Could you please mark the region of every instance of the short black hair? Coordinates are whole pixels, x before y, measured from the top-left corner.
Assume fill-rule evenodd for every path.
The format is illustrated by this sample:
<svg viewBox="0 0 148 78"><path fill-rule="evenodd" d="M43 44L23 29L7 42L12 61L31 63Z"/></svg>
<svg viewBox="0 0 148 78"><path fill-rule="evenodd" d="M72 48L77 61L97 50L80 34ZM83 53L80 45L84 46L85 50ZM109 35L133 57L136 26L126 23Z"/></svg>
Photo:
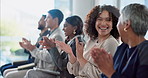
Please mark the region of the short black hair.
<svg viewBox="0 0 148 78"><path fill-rule="evenodd" d="M56 18L57 17L59 22L58 23L59 26L60 24L63 20L64 15L63 14L59 9L51 9L53 10L49 10L48 13L53 17L51 18Z"/></svg>

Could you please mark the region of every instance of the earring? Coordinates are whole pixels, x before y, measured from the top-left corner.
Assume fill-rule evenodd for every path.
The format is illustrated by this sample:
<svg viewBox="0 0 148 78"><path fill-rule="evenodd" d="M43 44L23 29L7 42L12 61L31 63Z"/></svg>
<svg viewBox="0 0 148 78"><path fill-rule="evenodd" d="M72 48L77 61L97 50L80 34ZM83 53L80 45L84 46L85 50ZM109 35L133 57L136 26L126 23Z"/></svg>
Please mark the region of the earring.
<svg viewBox="0 0 148 78"><path fill-rule="evenodd" d="M124 31L127 32L127 30L128 29L124 28Z"/></svg>
<svg viewBox="0 0 148 78"><path fill-rule="evenodd" d="M76 33L75 29L73 32L74 36Z"/></svg>

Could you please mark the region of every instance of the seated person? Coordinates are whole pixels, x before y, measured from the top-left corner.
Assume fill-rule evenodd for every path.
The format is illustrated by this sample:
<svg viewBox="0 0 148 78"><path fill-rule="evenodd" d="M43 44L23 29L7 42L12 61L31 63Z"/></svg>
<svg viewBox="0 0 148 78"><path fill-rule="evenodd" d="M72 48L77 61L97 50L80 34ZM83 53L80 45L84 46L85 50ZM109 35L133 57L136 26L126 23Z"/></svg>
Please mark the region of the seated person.
<svg viewBox="0 0 148 78"><path fill-rule="evenodd" d="M76 43L75 41L77 37L79 40L84 42L82 34L83 23L80 17L75 15L67 18L66 17L66 21L65 21L63 30L65 33L66 38L65 43L69 45L67 46L70 46L71 47L74 54L76 57ZM74 78L75 76L71 74L71 76L69 73L67 69L68 58L68 54L65 52L64 51L58 52L58 49L55 47L50 47L50 44L55 44L54 41L55 40L51 40L54 42L52 43L48 41L51 41L47 39L49 38L44 37L44 41L43 45L50 48L48 48L50 54L51 54L53 60L55 64L58 68L58 69L60 72L60 78ZM56 40L55 42L60 42ZM63 41L62 43L64 43Z"/></svg>
<svg viewBox="0 0 148 78"><path fill-rule="evenodd" d="M118 45L118 41L119 33L118 33L116 25L118 21L119 11L118 9L113 6L109 5L105 5L101 6L95 6L86 17L85 28L86 26L86 35L87 33L90 38L89 41L88 40L84 46L76 37L76 57L68 45L60 42L61 41L56 42L62 50L68 53L69 59L67 64L67 68L69 72L70 73L75 75L76 77L74 78L100 78L99 75L101 74L97 67L93 61L93 60L90 55L90 51L94 46L96 47L103 48L110 52L113 56Z"/></svg>
<svg viewBox="0 0 148 78"><path fill-rule="evenodd" d="M27 39L23 38L23 40L24 41L20 42L20 46L28 50L35 59L36 61L36 66L32 69L28 70L24 76L24 78L55 78L59 77L59 72L57 72L58 68L57 67L54 63L51 55L48 51L49 50L44 49L42 50L31 44ZM64 16L62 12L60 10L56 9L53 9L48 11L48 15L46 19L46 24L47 28L51 29L50 30L50 34L48 36L49 40L50 38L52 39L54 38L55 40L64 41L64 34L60 28L60 26L59 28L61 22L62 22ZM8 73L8 74L6 78L8 77L15 78L13 77L18 78L22 78L22 76L18 77L18 72L12 72ZM45 48L45 46L41 46L39 47ZM61 50L59 49L58 49L59 51Z"/></svg>
<svg viewBox="0 0 148 78"><path fill-rule="evenodd" d="M7 69L16 68L21 69L23 69L19 67L22 67L24 65L34 63L34 57L32 57L29 51L25 49L24 48L24 52L29 54L28 60L18 61L16 61L12 63L6 64L1 67L1 72L3 76L3 72ZM48 33L49 35L49 31L48 28L44 27L46 26L45 23L46 25L45 21L46 15L42 15L42 16L39 21L38 24L38 29L42 31L41 32L39 35L40 35L35 45L37 47L39 47L40 44L39 43L40 40L42 40L42 37L47 35ZM34 67L34 65L26 68L22 68L25 69L29 69Z"/></svg>

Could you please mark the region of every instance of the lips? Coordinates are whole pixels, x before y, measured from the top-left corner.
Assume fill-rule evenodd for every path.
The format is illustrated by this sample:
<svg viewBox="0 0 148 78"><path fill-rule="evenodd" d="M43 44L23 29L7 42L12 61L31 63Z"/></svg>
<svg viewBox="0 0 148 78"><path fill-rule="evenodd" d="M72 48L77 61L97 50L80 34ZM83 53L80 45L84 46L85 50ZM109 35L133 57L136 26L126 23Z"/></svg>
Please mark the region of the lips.
<svg viewBox="0 0 148 78"><path fill-rule="evenodd" d="M99 29L104 30L106 30L110 28L108 27L99 27Z"/></svg>

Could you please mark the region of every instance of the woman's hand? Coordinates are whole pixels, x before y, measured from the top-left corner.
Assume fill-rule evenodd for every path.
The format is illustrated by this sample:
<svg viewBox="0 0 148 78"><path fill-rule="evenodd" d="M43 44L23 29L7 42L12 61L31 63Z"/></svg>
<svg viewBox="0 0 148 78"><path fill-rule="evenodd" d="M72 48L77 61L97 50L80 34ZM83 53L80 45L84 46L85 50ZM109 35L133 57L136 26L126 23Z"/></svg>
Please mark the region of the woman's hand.
<svg viewBox="0 0 148 78"><path fill-rule="evenodd" d="M75 39L76 43L76 53L77 59L83 59L83 54L84 44L81 42L79 42L78 38Z"/></svg>
<svg viewBox="0 0 148 78"><path fill-rule="evenodd" d="M79 62L81 67L84 67L87 62L87 61L83 56L84 43L83 42L79 42L77 37L76 39L76 53L77 59Z"/></svg>
<svg viewBox="0 0 148 78"><path fill-rule="evenodd" d="M73 53L71 48L70 45L67 44L61 41L55 40L56 45L62 50L69 54L70 55Z"/></svg>
<svg viewBox="0 0 148 78"><path fill-rule="evenodd" d="M74 63L76 62L76 58L73 53L72 50L72 48L67 44L61 41L57 41L57 39L55 42L58 47L70 55L69 60L69 62L73 64Z"/></svg>
<svg viewBox="0 0 148 78"><path fill-rule="evenodd" d="M19 42L20 46L25 49L29 51L31 51L35 49L36 47L36 46L31 44L30 41L29 42L26 38L22 38L22 42Z"/></svg>
<svg viewBox="0 0 148 78"><path fill-rule="evenodd" d="M91 55L94 61L94 63L96 63L98 67L101 71L102 72L107 76L110 78L115 71L113 67L113 59L111 54L109 54L103 49L95 48L95 47L91 49Z"/></svg>

